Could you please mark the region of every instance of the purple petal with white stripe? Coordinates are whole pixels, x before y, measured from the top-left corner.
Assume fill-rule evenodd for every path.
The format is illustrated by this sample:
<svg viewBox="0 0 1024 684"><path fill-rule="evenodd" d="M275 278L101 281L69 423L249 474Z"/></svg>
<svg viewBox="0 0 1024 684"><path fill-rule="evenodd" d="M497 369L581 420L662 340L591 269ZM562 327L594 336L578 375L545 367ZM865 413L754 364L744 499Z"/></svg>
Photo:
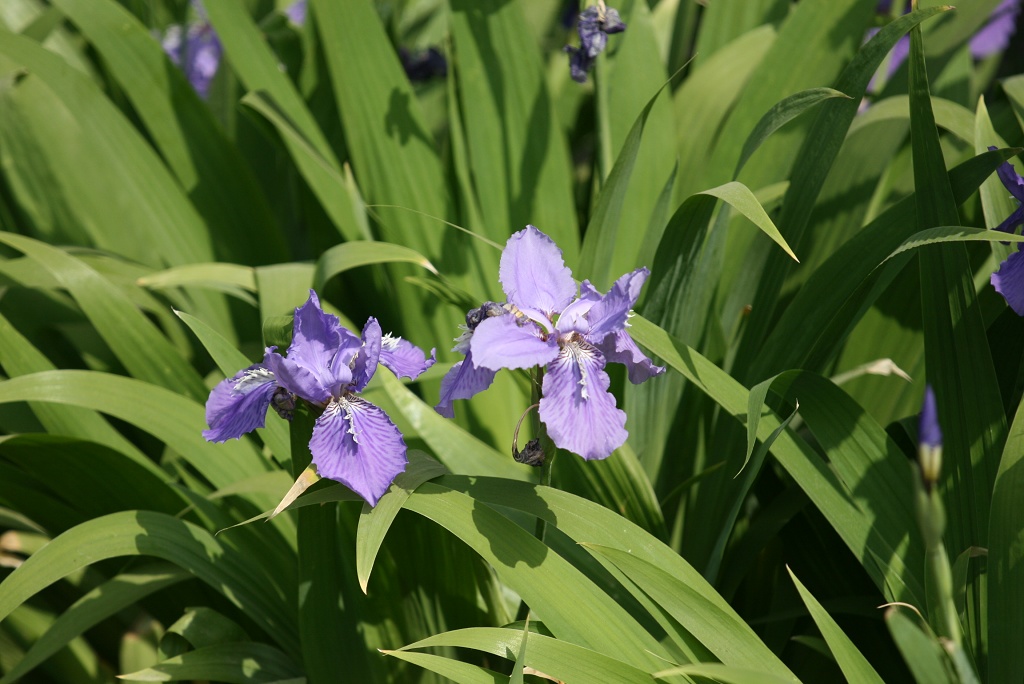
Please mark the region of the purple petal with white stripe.
<svg viewBox="0 0 1024 684"><path fill-rule="evenodd" d="M470 398L489 387L493 381L496 371L474 365L472 352L468 352L464 360L458 362L449 370L441 381L440 396L438 404L434 407L436 412L447 418L454 418L454 412L452 405L454 400Z"/></svg>
<svg viewBox="0 0 1024 684"><path fill-rule="evenodd" d="M1016 251L1000 264L1000 268L991 275L991 283L997 292L1003 296L1009 306L1020 316L1024 316L1024 252Z"/></svg>
<svg viewBox="0 0 1024 684"><path fill-rule="evenodd" d="M203 437L212 442L223 442L264 426L267 411L278 385L275 376L265 364L269 356L276 356L270 348L265 356L264 363L253 365L218 383L213 389L206 404L206 418L209 429L203 431Z"/></svg>
<svg viewBox="0 0 1024 684"><path fill-rule="evenodd" d="M399 378L408 378L414 380L436 362L436 349L432 348L429 357L418 347L407 340L387 334L382 338L379 363L388 369Z"/></svg>
<svg viewBox="0 0 1024 684"><path fill-rule="evenodd" d="M545 313L549 318L561 311L570 303L576 294L576 287L571 271L564 263L562 252L550 238L531 224L514 234L508 240L501 257L499 271L499 278L510 303L521 309L533 309Z"/></svg>
<svg viewBox="0 0 1024 684"><path fill-rule="evenodd" d="M371 506L375 505L399 473L404 471L407 463L405 443L401 433L383 410L362 399L351 396L340 401L332 401L317 420L309 447L319 475L340 482L364 498Z"/></svg>
<svg viewBox="0 0 1024 684"><path fill-rule="evenodd" d="M597 345L606 358L607 362L620 363L626 366L630 382L634 384L640 384L651 378L665 372L665 368L654 364L639 348L625 329L606 336L602 342Z"/></svg>
<svg viewBox="0 0 1024 684"><path fill-rule="evenodd" d="M581 341L566 344L557 358L548 365L543 384L543 397L540 402L539 414L556 446L576 453L587 460L605 458L625 442L628 433L624 428L626 414L616 407L614 396L608 392L610 380L604 369L605 360L598 349Z"/></svg>
<svg viewBox="0 0 1024 684"><path fill-rule="evenodd" d="M558 355L558 343L553 336L547 340L542 339L540 330L534 322L509 315L490 318L481 322L476 329L470 342L470 349L476 366L496 370L503 368L516 369L527 368L548 363Z"/></svg>

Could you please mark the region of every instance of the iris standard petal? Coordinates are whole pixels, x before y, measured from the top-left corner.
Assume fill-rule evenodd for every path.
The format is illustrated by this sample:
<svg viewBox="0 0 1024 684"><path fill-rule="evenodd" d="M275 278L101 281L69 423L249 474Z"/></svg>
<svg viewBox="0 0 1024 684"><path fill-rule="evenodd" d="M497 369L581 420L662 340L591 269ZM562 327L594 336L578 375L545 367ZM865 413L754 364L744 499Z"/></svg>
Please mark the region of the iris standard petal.
<svg viewBox="0 0 1024 684"><path fill-rule="evenodd" d="M379 363L387 368L399 378L415 379L436 362L436 349L432 348L429 357L417 346L406 340L387 334L382 338Z"/></svg>
<svg viewBox="0 0 1024 684"><path fill-rule="evenodd" d="M449 370L441 381L440 396L438 404L434 407L436 412L447 418L454 418L454 412L452 405L454 400L470 398L489 387L493 381L496 371L474 365L472 352L468 352L464 360L458 362Z"/></svg>
<svg viewBox="0 0 1024 684"><path fill-rule="evenodd" d="M583 341L566 343L557 358L548 365L543 384L539 415L555 445L578 454L588 460L605 458L625 442L628 433L624 428L626 414L616 407L614 396L608 392L610 380L604 369L605 361L599 350Z"/></svg>
<svg viewBox="0 0 1024 684"><path fill-rule="evenodd" d="M360 350L356 355L351 369L352 377L351 381L354 391L360 391L366 387L376 370L381 351L382 339L382 332L379 323L374 317L369 317L362 331L362 341ZM341 363L340 359L335 363ZM335 396L339 395L336 391Z"/></svg>
<svg viewBox="0 0 1024 684"><path fill-rule="evenodd" d="M290 392L308 401L321 405L325 404L330 400L332 395L330 387L324 385L318 377L305 367L288 358L276 354L267 358L267 365L276 377L278 384Z"/></svg>
<svg viewBox="0 0 1024 684"><path fill-rule="evenodd" d="M554 314L562 311L572 300L576 294L576 286L570 269L565 266L561 251L551 239L531 224L509 238L500 260L499 277L509 302L521 309L534 309L546 313L549 318Z"/></svg>
<svg viewBox="0 0 1024 684"><path fill-rule="evenodd" d="M348 358L344 359L345 365L361 345L361 341L352 333L341 326L337 317L322 311L317 294L310 289L310 296L306 303L296 309L294 314L293 339L287 353L288 359L312 373L324 387L330 388L337 381L330 368L342 350L350 351Z"/></svg>
<svg viewBox="0 0 1024 684"><path fill-rule="evenodd" d="M202 431L203 437L212 442L223 442L229 439L238 438L243 434L264 426L266 414L274 394L278 387L275 376L264 364L255 364L218 383L211 392L206 405L206 419L210 429Z"/></svg>
<svg viewBox="0 0 1024 684"><path fill-rule="evenodd" d="M627 330L621 330L606 336L598 346L608 362L621 363L627 367L628 377L631 383L638 384L665 372L665 368L654 364L639 348L632 339Z"/></svg>
<svg viewBox="0 0 1024 684"><path fill-rule="evenodd" d="M991 283L997 292L1003 296L1009 306L1020 316L1024 316L1024 252L1014 251L1006 260L1001 263L1000 268L991 275Z"/></svg>
<svg viewBox="0 0 1024 684"><path fill-rule="evenodd" d="M404 471L407 463L405 443L401 433L383 410L362 399L351 396L339 401L332 401L317 420L309 446L319 475L340 482L364 498L371 506L375 505L397 475Z"/></svg>
<svg viewBox="0 0 1024 684"><path fill-rule="evenodd" d="M541 330L531 321L511 315L491 318L481 322L476 329L470 342L470 349L476 366L496 370L503 368L516 369L527 368L548 363L558 355L558 344L553 335L547 340L541 338Z"/></svg>
<svg viewBox="0 0 1024 684"><path fill-rule="evenodd" d="M610 333L621 331L625 329L628 314L638 299L642 288L650 272L647 268L642 267L620 277L613 285L609 292L593 305L587 315L589 328L586 332L589 341L597 343Z"/></svg>

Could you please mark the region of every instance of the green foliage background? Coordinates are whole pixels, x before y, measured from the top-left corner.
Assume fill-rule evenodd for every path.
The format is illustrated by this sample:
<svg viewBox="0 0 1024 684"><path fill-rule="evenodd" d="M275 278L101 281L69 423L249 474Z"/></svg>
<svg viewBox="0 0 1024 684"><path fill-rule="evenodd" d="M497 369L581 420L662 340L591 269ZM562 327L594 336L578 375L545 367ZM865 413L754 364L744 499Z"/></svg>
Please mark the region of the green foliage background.
<svg viewBox="0 0 1024 684"><path fill-rule="evenodd" d="M627 32L612 37L587 86L571 82L561 46L577 37L561 25L558 0L311 0L308 21L297 27L272 0L206 0L225 57L205 102L161 51L159 31L196 17L183 0L3 0L0 16L0 683L149 681L300 682L603 682L1024 681L1024 410L1024 324L989 286L989 275L1012 250L992 231L1015 207L992 171L1024 143L1024 42L976 63L966 45L999 1L976 0L956 10L923 0L909 16L878 16L875 0L621 0ZM504 240L529 222L556 239L576 277L606 289L619 274L645 264L653 271L630 332L670 372L638 387L613 370L613 388L629 416L630 441L605 462L554 453L551 487L508 456L513 428L531 399L528 378L508 372L446 421L432 410L465 309L501 296L496 269ZM411 466L374 510L340 485L321 480L267 521L309 462L307 416L268 422L252 436L215 446L201 438L208 388L290 338L290 314L313 287L344 322L368 317L424 348L438 347L440 363L411 385L379 372L366 394L398 423L410 446ZM926 382L935 387L945 439L942 479L928 492L916 477L916 417ZM448 55L448 77L411 84L395 50L433 46ZM909 62L867 90L894 43L912 32Z"/></svg>

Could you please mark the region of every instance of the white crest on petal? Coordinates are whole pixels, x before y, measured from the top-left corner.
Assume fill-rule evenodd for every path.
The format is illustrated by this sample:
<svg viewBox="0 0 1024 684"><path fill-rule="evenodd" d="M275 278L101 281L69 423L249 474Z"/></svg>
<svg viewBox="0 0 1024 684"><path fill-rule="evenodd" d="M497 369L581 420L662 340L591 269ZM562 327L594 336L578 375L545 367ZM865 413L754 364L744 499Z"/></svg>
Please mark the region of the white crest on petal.
<svg viewBox="0 0 1024 684"><path fill-rule="evenodd" d="M275 376L273 372L266 368L254 368L256 369L246 370L243 375L236 383L233 388L234 392L246 394L254 389L259 385L275 380Z"/></svg>
<svg viewBox="0 0 1024 684"><path fill-rule="evenodd" d="M358 445L360 443L358 434L355 428L355 422L353 419L353 407L351 402L347 398L343 397L341 399L332 401L325 411L325 414L330 411L332 406L335 407L333 413L343 411L345 415L345 419L349 425L347 432L352 435L353 442Z"/></svg>
<svg viewBox="0 0 1024 684"><path fill-rule="evenodd" d="M394 338L389 331L383 335L381 339L381 347L382 351L392 351L396 349L402 338L399 336Z"/></svg>
<svg viewBox="0 0 1024 684"><path fill-rule="evenodd" d="M574 333L568 336L564 344L564 348L567 354L571 357L571 361L578 367L580 374L580 379L577 383L581 386L580 396L585 401L589 399L589 393L588 388L589 380L589 376L586 362L592 360L596 355L597 351L595 347L579 339L578 335Z"/></svg>

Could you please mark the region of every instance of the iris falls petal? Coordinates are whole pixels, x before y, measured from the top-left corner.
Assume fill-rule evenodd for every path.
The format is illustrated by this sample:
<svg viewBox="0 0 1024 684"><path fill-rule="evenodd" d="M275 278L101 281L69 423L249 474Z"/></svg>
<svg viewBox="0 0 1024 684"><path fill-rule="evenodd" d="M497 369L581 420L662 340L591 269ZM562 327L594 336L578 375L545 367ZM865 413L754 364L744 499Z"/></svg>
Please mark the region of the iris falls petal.
<svg viewBox="0 0 1024 684"><path fill-rule="evenodd" d="M274 373L262 364L255 364L218 383L211 392L206 405L206 419L210 429L202 431L203 437L212 442L223 442L229 439L238 438L243 434L264 426L267 410L278 387Z"/></svg>
<svg viewBox="0 0 1024 684"><path fill-rule="evenodd" d="M543 395L539 407L540 417L555 445L575 453L588 460L605 458L625 442L628 433L624 428L626 414L616 407L615 398L609 392L610 378L604 370L605 360L599 350L583 340L566 343L557 358L548 365L543 384Z"/></svg>
<svg viewBox="0 0 1024 684"><path fill-rule="evenodd" d="M331 402L316 422L310 444L310 450L319 475L338 481L364 498L371 506L375 505L397 475L404 471L407 463L405 443L401 433L383 410L360 398L350 396Z"/></svg>
<svg viewBox="0 0 1024 684"><path fill-rule="evenodd" d="M1001 263L1000 268L991 275L991 283L997 292L1003 296L1009 306L1019 315L1024 316L1024 252L1014 251L1006 260Z"/></svg>
<svg viewBox="0 0 1024 684"><path fill-rule="evenodd" d="M454 413L452 406L453 401L459 399L468 399L489 387L493 381L496 371L486 368L475 366L470 351L464 360L457 362L446 374L441 382L439 403L435 406L435 411L446 418L454 418Z"/></svg>
<svg viewBox="0 0 1024 684"><path fill-rule="evenodd" d="M386 333L382 338L379 363L387 368L399 378L414 379L436 363L436 349L431 349L429 357L418 347L400 337L394 337Z"/></svg>

